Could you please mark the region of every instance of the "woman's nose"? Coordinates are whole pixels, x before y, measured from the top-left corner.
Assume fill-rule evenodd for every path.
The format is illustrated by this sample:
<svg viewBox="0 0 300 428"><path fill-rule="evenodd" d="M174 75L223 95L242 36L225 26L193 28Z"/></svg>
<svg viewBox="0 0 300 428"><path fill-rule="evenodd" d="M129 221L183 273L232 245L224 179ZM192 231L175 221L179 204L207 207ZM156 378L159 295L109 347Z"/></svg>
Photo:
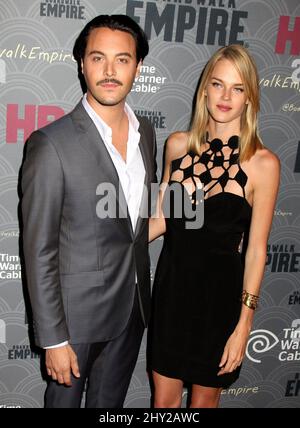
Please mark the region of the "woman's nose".
<svg viewBox="0 0 300 428"><path fill-rule="evenodd" d="M231 97L231 89L229 88L224 88L223 93L222 95L224 100L229 100Z"/></svg>

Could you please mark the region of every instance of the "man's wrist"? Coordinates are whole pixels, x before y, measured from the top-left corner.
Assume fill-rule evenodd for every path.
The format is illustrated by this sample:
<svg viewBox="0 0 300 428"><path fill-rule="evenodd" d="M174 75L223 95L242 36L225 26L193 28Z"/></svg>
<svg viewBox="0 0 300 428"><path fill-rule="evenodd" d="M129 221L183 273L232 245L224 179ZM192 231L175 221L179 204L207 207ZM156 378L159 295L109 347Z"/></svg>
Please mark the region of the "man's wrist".
<svg viewBox="0 0 300 428"><path fill-rule="evenodd" d="M58 344L45 347L42 349L53 349L61 347L68 345L68 341L63 341L65 342L62 342Z"/></svg>

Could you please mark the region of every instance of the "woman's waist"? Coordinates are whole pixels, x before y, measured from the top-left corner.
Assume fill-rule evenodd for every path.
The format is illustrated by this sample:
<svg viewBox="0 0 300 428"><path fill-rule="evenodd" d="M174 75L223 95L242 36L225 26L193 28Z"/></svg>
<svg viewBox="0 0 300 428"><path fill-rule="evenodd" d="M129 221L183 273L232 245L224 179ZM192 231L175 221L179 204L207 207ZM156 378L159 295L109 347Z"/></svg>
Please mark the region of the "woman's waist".
<svg viewBox="0 0 300 428"><path fill-rule="evenodd" d="M186 252L190 249L207 252L207 251L214 252L239 252L241 248L243 233L239 231L225 230L212 231L205 228L197 230L187 230L171 227L167 227L164 240L171 247L184 249Z"/></svg>

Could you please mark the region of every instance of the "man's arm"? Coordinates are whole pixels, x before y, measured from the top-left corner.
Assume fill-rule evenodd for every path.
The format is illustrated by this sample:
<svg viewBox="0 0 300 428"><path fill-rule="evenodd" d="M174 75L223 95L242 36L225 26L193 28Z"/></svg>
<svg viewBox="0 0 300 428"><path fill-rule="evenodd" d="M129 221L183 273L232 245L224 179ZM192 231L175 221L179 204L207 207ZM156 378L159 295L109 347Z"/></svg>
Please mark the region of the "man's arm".
<svg viewBox="0 0 300 428"><path fill-rule="evenodd" d="M22 169L22 193L23 239L26 270L29 293L33 312L35 341L37 345L42 347L54 345L68 340L69 336L64 313L60 283L58 254L59 248L59 235L62 212L64 188L64 177L60 159L54 146L42 131L34 132L27 143L25 160Z"/></svg>

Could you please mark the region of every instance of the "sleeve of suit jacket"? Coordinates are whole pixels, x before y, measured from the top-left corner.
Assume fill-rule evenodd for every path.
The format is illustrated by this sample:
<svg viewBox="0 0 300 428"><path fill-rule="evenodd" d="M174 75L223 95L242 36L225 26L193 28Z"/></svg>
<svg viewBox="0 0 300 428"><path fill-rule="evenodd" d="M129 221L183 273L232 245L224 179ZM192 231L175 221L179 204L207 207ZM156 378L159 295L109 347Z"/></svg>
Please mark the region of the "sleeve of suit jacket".
<svg viewBox="0 0 300 428"><path fill-rule="evenodd" d="M22 169L22 194L23 238L26 272L33 315L33 325L36 344L41 347L54 345L69 339L62 301L59 272L59 234L62 212L64 189L64 179L62 165L54 145L42 131L36 131L31 136L27 144L25 160Z"/></svg>

